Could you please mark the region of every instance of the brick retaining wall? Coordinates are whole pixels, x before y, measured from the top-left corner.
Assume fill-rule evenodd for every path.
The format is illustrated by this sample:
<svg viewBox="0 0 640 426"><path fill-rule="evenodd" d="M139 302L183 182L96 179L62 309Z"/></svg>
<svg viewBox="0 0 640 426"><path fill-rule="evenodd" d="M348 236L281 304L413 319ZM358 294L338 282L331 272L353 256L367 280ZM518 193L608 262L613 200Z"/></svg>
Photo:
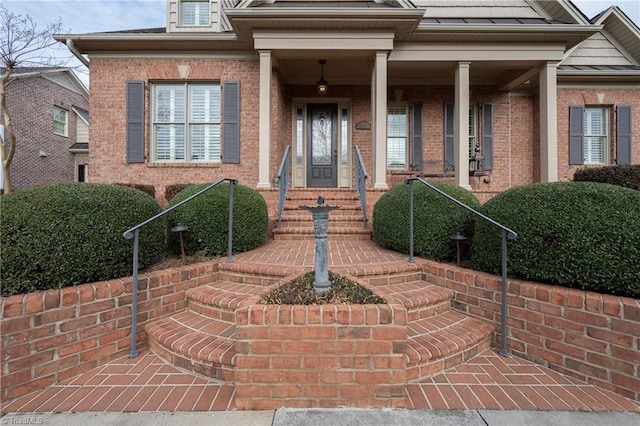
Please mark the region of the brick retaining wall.
<svg viewBox="0 0 640 426"><path fill-rule="evenodd" d="M0 353L2 364L0 401L5 401L48 386L89 370L130 352L131 346L131 319L132 280L131 277L1 298L1 315L2 345ZM146 345L145 324L151 320L184 310L187 305L184 291L195 286L215 281L217 277L217 263L208 262L146 274L139 277L138 333L137 340L140 345Z"/></svg>
<svg viewBox="0 0 640 426"><path fill-rule="evenodd" d="M568 375L636 400L640 400L640 300L601 294L557 286L510 279L508 283L508 313L507 344L509 352ZM453 307L472 316L491 322L500 331L501 309L501 277L463 269L451 265L425 261L426 280L454 291ZM501 339L497 332L494 344L498 346Z"/></svg>
<svg viewBox="0 0 640 426"><path fill-rule="evenodd" d="M375 407L405 407L406 335L406 311L403 307L385 304L375 305L260 305L256 304L237 311L236 322L238 329L236 372L236 407L240 409L273 409L281 407L325 407L348 406Z"/></svg>

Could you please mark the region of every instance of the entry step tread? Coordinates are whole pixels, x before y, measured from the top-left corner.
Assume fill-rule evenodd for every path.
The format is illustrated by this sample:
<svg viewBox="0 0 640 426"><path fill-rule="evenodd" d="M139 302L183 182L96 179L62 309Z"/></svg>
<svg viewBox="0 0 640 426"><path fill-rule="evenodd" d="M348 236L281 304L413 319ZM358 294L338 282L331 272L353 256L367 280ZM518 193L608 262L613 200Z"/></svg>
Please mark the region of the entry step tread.
<svg viewBox="0 0 640 426"><path fill-rule="evenodd" d="M407 309L413 309L425 306L436 305L443 302L448 302L453 298L454 294L451 290L421 280L406 282L394 284L387 284L376 287L376 293L388 301L393 301L401 304Z"/></svg>
<svg viewBox="0 0 640 426"><path fill-rule="evenodd" d="M211 284L204 285L188 290L186 294L187 298L205 305L211 305L231 309L236 309L246 300L253 296L261 294L265 292L265 288L263 285L242 283L234 282L222 281Z"/></svg>
<svg viewBox="0 0 640 426"><path fill-rule="evenodd" d="M188 358L195 361L203 361L230 367L234 365L236 356L235 345L236 328L234 324L209 318L190 311L185 311L149 324L146 328L149 338L166 350L176 355Z"/></svg>
<svg viewBox="0 0 640 426"><path fill-rule="evenodd" d="M427 318L407 324L408 331L407 350L408 366L436 361L457 354L490 338L494 328L489 324L467 316L455 311L449 311L434 317Z"/></svg>

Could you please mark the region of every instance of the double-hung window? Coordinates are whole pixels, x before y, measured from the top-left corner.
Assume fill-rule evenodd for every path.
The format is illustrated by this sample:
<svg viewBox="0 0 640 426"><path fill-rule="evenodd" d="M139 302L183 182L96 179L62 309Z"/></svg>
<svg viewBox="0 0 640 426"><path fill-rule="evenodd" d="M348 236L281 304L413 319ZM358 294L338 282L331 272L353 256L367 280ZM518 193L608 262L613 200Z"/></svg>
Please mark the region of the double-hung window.
<svg viewBox="0 0 640 426"><path fill-rule="evenodd" d="M159 162L220 162L221 150L221 93L219 84L205 83L157 84L153 86L153 127L154 161Z"/></svg>
<svg viewBox="0 0 640 426"><path fill-rule="evenodd" d="M180 21L183 26L210 26L210 0L186 0L184 1L180 1Z"/></svg>
<svg viewBox="0 0 640 426"><path fill-rule="evenodd" d="M408 116L407 105L402 103L389 104L387 118L387 169L407 170L408 138Z"/></svg>
<svg viewBox="0 0 640 426"><path fill-rule="evenodd" d="M53 108L53 133L57 135L64 136L68 136L68 111L59 107L55 106Z"/></svg>
<svg viewBox="0 0 640 426"><path fill-rule="evenodd" d="M474 158L480 151L480 144L478 140L478 128L477 121L478 114L476 105L470 105L469 110L469 158Z"/></svg>
<svg viewBox="0 0 640 426"><path fill-rule="evenodd" d="M609 108L605 107L586 107L584 110L584 131L583 146L584 164L609 164L609 159L608 154L610 150L609 146Z"/></svg>

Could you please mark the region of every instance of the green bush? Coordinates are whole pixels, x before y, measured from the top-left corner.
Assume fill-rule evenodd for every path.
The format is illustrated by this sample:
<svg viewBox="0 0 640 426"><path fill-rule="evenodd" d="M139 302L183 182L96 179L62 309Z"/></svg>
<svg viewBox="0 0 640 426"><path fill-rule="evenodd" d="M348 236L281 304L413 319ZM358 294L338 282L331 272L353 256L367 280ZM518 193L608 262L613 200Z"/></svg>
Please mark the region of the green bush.
<svg viewBox="0 0 640 426"><path fill-rule="evenodd" d="M147 194L153 198L155 198L155 187L152 185L146 185L131 183L115 183L115 185L124 186L139 190Z"/></svg>
<svg viewBox="0 0 640 426"><path fill-rule="evenodd" d="M169 202L181 191L190 186L194 184L190 184L178 183L179 184L175 184L167 185L165 188L165 199L168 203Z"/></svg>
<svg viewBox="0 0 640 426"><path fill-rule="evenodd" d="M2 294L15 294L57 288L130 275L132 266L132 241L123 238L123 232L138 223L160 212L160 208L153 198L137 190L121 186L83 183L79 184L60 184L38 187L2 195L2 214L0 220L0 256L2 263ZM151 264L164 252L165 223L155 223L141 230L139 257L141 267Z"/></svg>
<svg viewBox="0 0 640 426"><path fill-rule="evenodd" d="M611 166L592 168L582 168L577 170L574 175L574 181L584 181L606 183L626 187L640 191L640 165L614 165L616 166Z"/></svg>
<svg viewBox="0 0 640 426"><path fill-rule="evenodd" d="M188 226L188 230L184 234L185 253L192 254L204 251L207 255L216 256L228 253L228 213L229 208L228 199L229 184L224 183L217 186L173 211L170 215L170 227L180 224ZM266 234L268 223L268 216L266 202L259 192L241 185L234 185L233 239L232 244L234 252L243 252L262 245L266 242ZM208 186L210 184L197 184L184 189L171 199L169 206L176 204ZM170 240L170 245L174 251L178 249L177 237L175 233L171 233Z"/></svg>
<svg viewBox="0 0 640 426"><path fill-rule="evenodd" d="M459 232L471 239L473 230L471 214L464 209L421 183L415 182L414 187L414 254L420 256L437 260L454 260L456 255L455 244L450 237ZM383 195L374 206L373 215L373 237L381 246L401 252L408 253L409 233L409 189L407 184L401 184L394 187ZM431 182L434 186L463 203L477 210L480 204L476 197L469 191L454 185L442 182Z"/></svg>
<svg viewBox="0 0 640 426"><path fill-rule="evenodd" d="M605 184L586 182L558 182L523 186L510 189L494 197L483 206L484 213L518 233L517 240L508 243L508 274L514 277L604 293L640 298L640 193L631 189ZM477 220L473 246L473 262L477 269L498 274L501 270L501 243L499 230Z"/></svg>

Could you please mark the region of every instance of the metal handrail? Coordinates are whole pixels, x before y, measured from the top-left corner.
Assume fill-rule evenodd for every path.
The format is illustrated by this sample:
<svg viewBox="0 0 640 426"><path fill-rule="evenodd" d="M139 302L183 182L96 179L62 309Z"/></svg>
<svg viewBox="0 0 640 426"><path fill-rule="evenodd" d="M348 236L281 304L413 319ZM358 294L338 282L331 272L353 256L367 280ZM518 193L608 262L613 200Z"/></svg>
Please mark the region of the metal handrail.
<svg viewBox="0 0 640 426"><path fill-rule="evenodd" d="M359 146L355 145L354 147L356 154L355 181L361 208L363 217L363 228L367 229L366 190L366 180L368 176L364 162L360 151Z"/></svg>
<svg viewBox="0 0 640 426"><path fill-rule="evenodd" d="M137 346L137 314L138 308L137 304L138 300L138 270L139 266L138 261L139 253L139 233L141 228L151 223L183 205L225 181L229 181L229 212L228 235L228 252L227 261L232 263L232 239L233 217L233 187L239 182L235 179L223 178L192 195L175 205L170 207L158 214L134 226L123 233L124 239L134 239L133 256L133 274L132 279L133 283L132 294L132 325L131 338L132 340L130 358L134 358L138 355Z"/></svg>
<svg viewBox="0 0 640 426"><path fill-rule="evenodd" d="M290 183L290 171L291 167L290 154L290 146L287 146L282 160L276 176L278 179L278 187L279 191L278 200L278 214L277 227L280 226L285 203Z"/></svg>
<svg viewBox="0 0 640 426"><path fill-rule="evenodd" d="M413 181L418 181L450 200L493 225L501 229L502 251L502 275L501 326L501 346L500 355L504 356L508 356L506 341L506 324L507 316L506 312L507 304L507 239L511 240L515 240L517 236L516 232L477 211L452 197L421 178L414 178L408 179L404 182L409 185L409 262L414 264L414 255L413 251L414 247L413 235L414 225L413 226L414 216Z"/></svg>

